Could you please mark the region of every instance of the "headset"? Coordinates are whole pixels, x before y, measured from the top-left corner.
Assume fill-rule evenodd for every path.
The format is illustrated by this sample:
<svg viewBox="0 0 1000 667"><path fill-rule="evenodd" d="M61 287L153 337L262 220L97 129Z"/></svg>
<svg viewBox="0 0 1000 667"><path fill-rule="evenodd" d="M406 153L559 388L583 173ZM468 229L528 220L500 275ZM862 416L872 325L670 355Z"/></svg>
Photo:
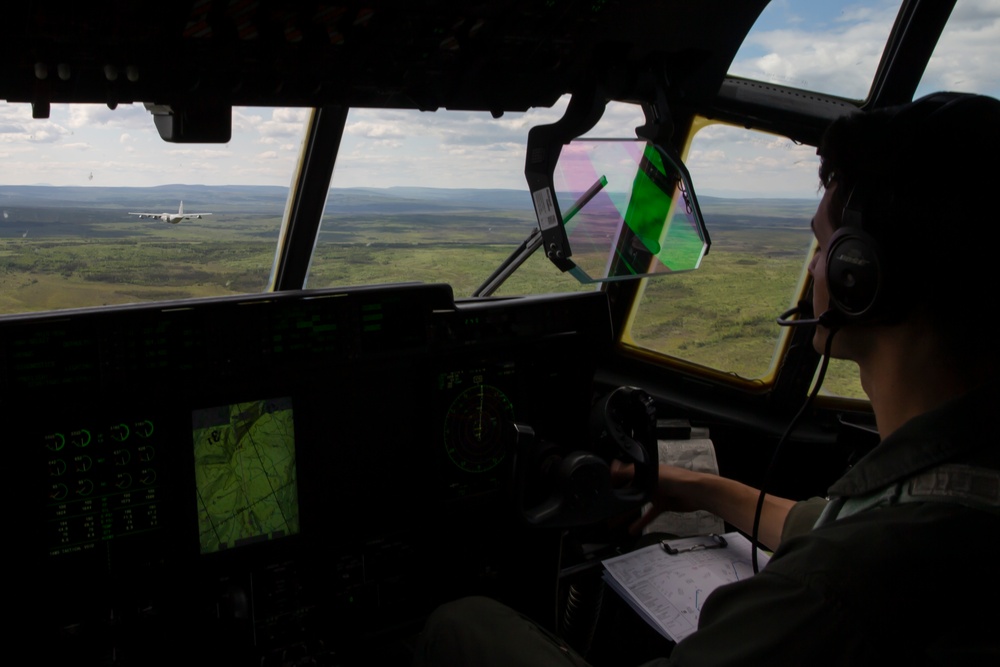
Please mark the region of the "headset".
<svg viewBox="0 0 1000 667"><path fill-rule="evenodd" d="M904 252L890 250L899 244L889 242L905 228L905 203L892 183L878 183L870 178L854 185L846 195L840 226L831 237L826 250L825 275L830 308L817 316L813 316L811 304L804 300L778 317L777 322L780 326L821 325L833 329L852 323L889 322L904 316L912 299L903 287L906 270ZM899 152L900 146L913 146L915 141L940 141L933 131L938 123L948 123L947 115L959 107L989 98L973 94L944 92L929 95L894 111L885 130L890 133L885 149ZM922 138L921 132L932 136Z"/></svg>
<svg viewBox="0 0 1000 667"><path fill-rule="evenodd" d="M866 186L858 183L848 193L841 220L841 225L830 238L826 252L826 282L830 306L842 323L874 320L890 312L892 304L896 301L894 283L890 278L895 275L879 243L873 235L866 230L866 221L877 217L871 212L876 206L880 209L878 219L883 220L889 209L884 204L884 198L870 194Z"/></svg>

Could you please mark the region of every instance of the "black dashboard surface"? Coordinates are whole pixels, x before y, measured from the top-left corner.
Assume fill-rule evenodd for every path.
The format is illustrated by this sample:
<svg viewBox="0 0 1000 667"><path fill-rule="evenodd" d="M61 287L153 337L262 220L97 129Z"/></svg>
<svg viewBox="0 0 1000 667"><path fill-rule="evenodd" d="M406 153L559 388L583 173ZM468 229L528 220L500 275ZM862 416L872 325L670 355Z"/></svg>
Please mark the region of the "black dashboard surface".
<svg viewBox="0 0 1000 667"><path fill-rule="evenodd" d="M447 285L404 285L290 293L18 316L0 320L1 399L8 422L8 462L14 571L41 572L14 607L26 610L24 632L39 635L48 654L97 663L152 664L200 655L234 665L286 659L289 651L328 656L330 664L359 664L396 629L418 621L438 603L459 595L483 593L504 599L552 576L545 557L552 535L525 527L510 499L513 454L507 423L527 423L549 441L570 444L585 441L595 367L612 342L607 300L602 293L456 303Z"/></svg>

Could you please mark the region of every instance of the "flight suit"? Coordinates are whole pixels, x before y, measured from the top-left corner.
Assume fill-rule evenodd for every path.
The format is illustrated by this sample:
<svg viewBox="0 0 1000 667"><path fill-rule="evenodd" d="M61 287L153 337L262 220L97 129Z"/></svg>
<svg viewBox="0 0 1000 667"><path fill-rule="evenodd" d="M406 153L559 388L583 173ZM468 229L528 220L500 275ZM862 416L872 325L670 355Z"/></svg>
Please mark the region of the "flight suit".
<svg viewBox="0 0 1000 667"><path fill-rule="evenodd" d="M937 498L924 502L902 502L861 510L834 520L822 517L813 531L783 541L765 569L751 579L718 588L707 600L700 617L699 630L675 647L669 661L656 661L668 665L789 665L942 664L957 665L1000 664L1000 640L994 612L981 613L984 596L990 609L1000 591L1000 472L1000 450L993 418L1000 401L1000 390L984 387L909 421L888 437L830 488L831 503L864 504L861 499L893 495L885 492L942 464L961 464L982 472L972 498Z"/></svg>

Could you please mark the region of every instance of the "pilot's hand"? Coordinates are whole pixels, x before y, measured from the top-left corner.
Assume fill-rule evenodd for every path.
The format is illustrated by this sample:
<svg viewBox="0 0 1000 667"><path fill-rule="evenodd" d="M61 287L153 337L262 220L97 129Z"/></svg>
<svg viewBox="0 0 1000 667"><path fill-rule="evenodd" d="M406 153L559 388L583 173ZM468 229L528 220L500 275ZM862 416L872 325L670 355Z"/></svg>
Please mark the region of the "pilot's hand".
<svg viewBox="0 0 1000 667"><path fill-rule="evenodd" d="M629 532L634 535L639 534L643 528L664 511L686 512L703 509L693 496L698 483L706 474L660 463L658 470L658 482L651 499L651 503L639 518L630 525ZM634 466L615 460L611 464L612 483L616 486L624 486L631 482L634 472Z"/></svg>

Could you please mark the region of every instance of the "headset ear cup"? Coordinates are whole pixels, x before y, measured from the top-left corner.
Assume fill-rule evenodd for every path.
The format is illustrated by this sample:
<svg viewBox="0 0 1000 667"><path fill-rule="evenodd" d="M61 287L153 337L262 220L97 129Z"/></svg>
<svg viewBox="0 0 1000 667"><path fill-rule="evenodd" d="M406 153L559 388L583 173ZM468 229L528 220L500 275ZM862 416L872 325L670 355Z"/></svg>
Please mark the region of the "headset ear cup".
<svg viewBox="0 0 1000 667"><path fill-rule="evenodd" d="M888 309L882 259L876 242L869 234L852 227L843 227L835 232L830 239L826 262L827 284L831 306L849 321L861 321L873 319Z"/></svg>

